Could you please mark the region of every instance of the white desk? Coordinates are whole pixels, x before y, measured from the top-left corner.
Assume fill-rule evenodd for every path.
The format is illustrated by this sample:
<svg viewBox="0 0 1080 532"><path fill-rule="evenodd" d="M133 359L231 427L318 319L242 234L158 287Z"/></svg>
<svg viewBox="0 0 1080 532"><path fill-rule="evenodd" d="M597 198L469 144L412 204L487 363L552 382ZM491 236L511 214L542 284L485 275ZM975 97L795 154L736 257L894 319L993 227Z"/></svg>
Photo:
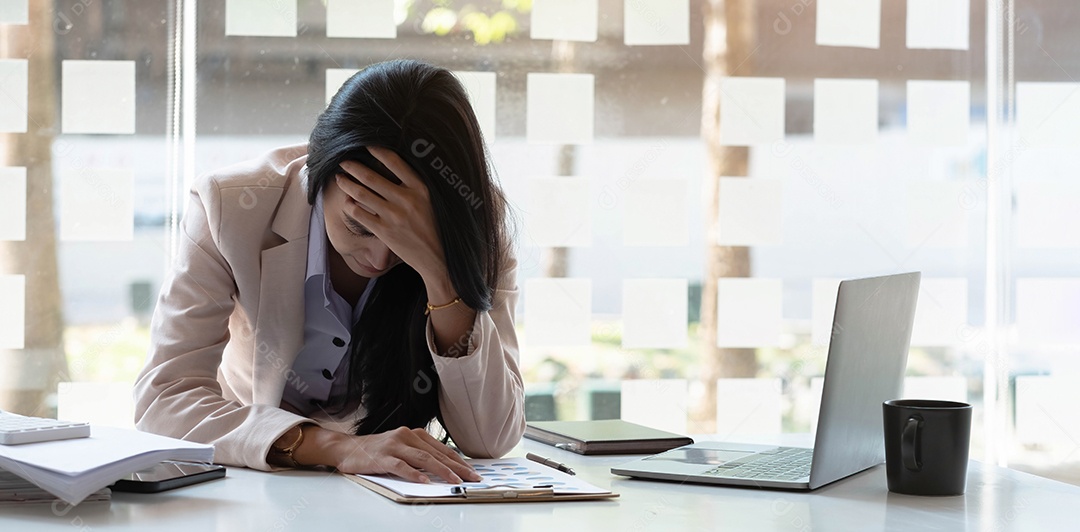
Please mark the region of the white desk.
<svg viewBox="0 0 1080 532"><path fill-rule="evenodd" d="M626 457L583 457L526 440L510 454L521 457L528 450L569 464L584 479L622 494L616 500L548 503L429 505L398 505L338 476L312 472L265 473L230 467L227 478L156 495L115 494L111 504L85 504L60 515L48 506L0 507L0 531L79 530L175 530L203 532L249 530L337 530L450 532L481 530L555 532L586 530L755 530L800 531L888 530L1039 531L1078 529L1075 507L1080 503L1080 488L1017 471L971 462L966 496L950 497L915 497L888 493L883 465L809 493L742 489L633 480L609 474L610 466L626 461Z"/></svg>

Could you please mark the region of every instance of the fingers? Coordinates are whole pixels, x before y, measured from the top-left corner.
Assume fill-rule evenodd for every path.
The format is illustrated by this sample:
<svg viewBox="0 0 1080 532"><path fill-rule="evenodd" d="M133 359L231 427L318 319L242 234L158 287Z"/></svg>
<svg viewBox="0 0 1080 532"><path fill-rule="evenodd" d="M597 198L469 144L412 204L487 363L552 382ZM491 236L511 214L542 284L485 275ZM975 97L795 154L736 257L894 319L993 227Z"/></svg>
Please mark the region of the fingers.
<svg viewBox="0 0 1080 532"><path fill-rule="evenodd" d="M335 178L340 189L355 203L369 213L377 216L386 209L388 205L385 200L374 193L357 184L350 181L338 174Z"/></svg>
<svg viewBox="0 0 1080 532"><path fill-rule="evenodd" d="M480 481L479 475L451 450L422 429L412 429L408 435L403 435L412 449L409 452L410 456L405 459L412 465L424 469L452 483L459 483L463 480Z"/></svg>
<svg viewBox="0 0 1080 532"><path fill-rule="evenodd" d="M446 445L436 439L426 431L421 429L415 429L418 431L418 435L423 439L433 448L456 463L467 468L470 473L475 473L472 467L467 464L462 456Z"/></svg>
<svg viewBox="0 0 1080 532"><path fill-rule="evenodd" d="M348 160L341 162L340 166L349 174L381 197L388 199L393 197L398 191L398 186L362 164L355 161Z"/></svg>
<svg viewBox="0 0 1080 532"><path fill-rule="evenodd" d="M368 151L388 169L401 179L404 185L411 188L417 188L424 187L423 182L411 167L396 153L391 150L382 147L368 146Z"/></svg>

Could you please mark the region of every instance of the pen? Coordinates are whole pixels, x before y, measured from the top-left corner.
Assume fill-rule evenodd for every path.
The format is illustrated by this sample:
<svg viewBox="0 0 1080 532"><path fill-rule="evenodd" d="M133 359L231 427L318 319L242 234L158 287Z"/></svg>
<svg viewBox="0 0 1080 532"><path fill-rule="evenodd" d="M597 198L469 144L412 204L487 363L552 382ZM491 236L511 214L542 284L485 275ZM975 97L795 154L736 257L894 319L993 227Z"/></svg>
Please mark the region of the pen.
<svg viewBox="0 0 1080 532"><path fill-rule="evenodd" d="M575 471L564 464L558 462L532 453L527 453L526 458L533 461L558 470L571 475L576 475Z"/></svg>

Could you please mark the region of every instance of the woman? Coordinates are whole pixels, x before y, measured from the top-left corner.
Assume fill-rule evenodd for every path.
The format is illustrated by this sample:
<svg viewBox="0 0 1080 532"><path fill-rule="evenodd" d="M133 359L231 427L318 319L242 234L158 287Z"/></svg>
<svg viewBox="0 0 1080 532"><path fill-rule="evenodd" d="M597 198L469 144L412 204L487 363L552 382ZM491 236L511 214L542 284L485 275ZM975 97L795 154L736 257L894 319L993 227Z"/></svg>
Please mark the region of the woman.
<svg viewBox="0 0 1080 532"><path fill-rule="evenodd" d="M518 294L505 219L506 199L493 181L479 127L461 84L448 71L415 61L394 61L371 66L347 81L318 118L307 144L275 150L260 159L216 171L196 182L184 221L175 271L163 288L152 325L151 351L135 387L138 429L215 445L217 462L256 468L328 466L349 473L392 473L418 482L429 481L421 468L453 483L481 478L451 449L424 429L437 419L460 450L473 457L499 457L516 444L524 431L523 394L512 315Z"/></svg>

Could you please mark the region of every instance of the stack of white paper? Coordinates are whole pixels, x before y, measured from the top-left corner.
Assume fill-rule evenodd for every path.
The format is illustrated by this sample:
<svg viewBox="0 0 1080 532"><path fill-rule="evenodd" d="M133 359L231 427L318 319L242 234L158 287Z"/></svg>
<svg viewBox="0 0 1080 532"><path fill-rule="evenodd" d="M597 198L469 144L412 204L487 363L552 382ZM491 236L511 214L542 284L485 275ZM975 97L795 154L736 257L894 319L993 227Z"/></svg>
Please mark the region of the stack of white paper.
<svg viewBox="0 0 1080 532"><path fill-rule="evenodd" d="M60 501L56 496L26 480L6 471L0 471L0 506L39 503L51 503ZM89 495L81 502L106 502L111 500L111 489L103 488Z"/></svg>
<svg viewBox="0 0 1080 532"><path fill-rule="evenodd" d="M77 504L96 492L130 473L151 467L161 461L170 460L196 462L211 462L213 458L213 446L184 441L134 430L93 426L90 437L19 445L0 445L0 467L42 488L70 504Z"/></svg>

